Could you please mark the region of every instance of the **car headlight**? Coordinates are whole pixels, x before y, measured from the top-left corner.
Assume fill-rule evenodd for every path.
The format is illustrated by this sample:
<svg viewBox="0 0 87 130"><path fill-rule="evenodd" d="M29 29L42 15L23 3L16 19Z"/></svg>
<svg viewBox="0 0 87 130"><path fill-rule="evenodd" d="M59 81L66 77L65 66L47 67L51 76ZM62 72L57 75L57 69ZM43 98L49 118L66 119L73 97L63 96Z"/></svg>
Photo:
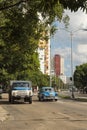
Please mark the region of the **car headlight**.
<svg viewBox="0 0 87 130"><path fill-rule="evenodd" d="M12 96L16 96L17 94L17 92L12 92Z"/></svg>
<svg viewBox="0 0 87 130"><path fill-rule="evenodd" d="M32 92L29 92L29 96L32 96Z"/></svg>

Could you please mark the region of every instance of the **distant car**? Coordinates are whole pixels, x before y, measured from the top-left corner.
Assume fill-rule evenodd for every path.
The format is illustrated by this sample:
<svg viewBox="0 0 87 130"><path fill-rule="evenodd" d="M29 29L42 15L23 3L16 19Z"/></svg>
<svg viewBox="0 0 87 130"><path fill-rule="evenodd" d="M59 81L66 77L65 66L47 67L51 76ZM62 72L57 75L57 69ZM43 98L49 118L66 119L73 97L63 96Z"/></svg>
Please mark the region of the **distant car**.
<svg viewBox="0 0 87 130"><path fill-rule="evenodd" d="M58 99L58 92L55 91L54 88L50 87L43 87L39 90L38 97L39 101L49 100L53 100L57 101Z"/></svg>

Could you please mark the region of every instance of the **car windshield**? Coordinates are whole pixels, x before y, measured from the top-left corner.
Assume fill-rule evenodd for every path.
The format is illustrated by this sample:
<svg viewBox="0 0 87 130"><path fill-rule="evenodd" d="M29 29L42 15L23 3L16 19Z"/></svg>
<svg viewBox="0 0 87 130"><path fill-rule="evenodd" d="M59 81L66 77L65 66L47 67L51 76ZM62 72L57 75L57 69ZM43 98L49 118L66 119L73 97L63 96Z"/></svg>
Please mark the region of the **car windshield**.
<svg viewBox="0 0 87 130"><path fill-rule="evenodd" d="M54 91L54 89L52 88L43 88L42 91Z"/></svg>
<svg viewBox="0 0 87 130"><path fill-rule="evenodd" d="M45 91L52 91L52 89L45 89Z"/></svg>
<svg viewBox="0 0 87 130"><path fill-rule="evenodd" d="M16 87L29 87L29 83L19 82L21 83L13 83L13 88Z"/></svg>

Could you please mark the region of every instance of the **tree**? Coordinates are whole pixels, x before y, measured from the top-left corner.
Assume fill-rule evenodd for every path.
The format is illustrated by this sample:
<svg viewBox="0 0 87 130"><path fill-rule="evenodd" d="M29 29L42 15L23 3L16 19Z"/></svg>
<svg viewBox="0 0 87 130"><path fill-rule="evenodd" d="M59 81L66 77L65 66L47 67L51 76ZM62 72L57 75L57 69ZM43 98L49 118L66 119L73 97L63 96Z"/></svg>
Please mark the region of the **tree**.
<svg viewBox="0 0 87 130"><path fill-rule="evenodd" d="M76 69L74 73L74 81L77 88L85 89L84 88L86 85L87 87L87 63L85 64L83 64L79 66L76 66Z"/></svg>
<svg viewBox="0 0 87 130"><path fill-rule="evenodd" d="M15 8L14 10L10 10L6 12L3 12L4 20L3 19L4 23L3 28L0 33L0 40L1 38L0 47L0 53L1 58L0 61L0 66L1 70L4 70L6 72L3 74L11 75L11 77L9 78L15 78L19 77L20 73L24 71L27 72L24 70L31 69L33 71L34 71L36 67L37 71L39 68L39 64L38 55L35 51L37 48L38 47L39 33L37 33L35 32L37 28L37 19L33 21L32 18L33 20L32 16L31 19L27 18L31 15L29 13L23 16L22 9L17 9ZM34 23L33 27L31 26L32 22ZM12 76L13 73L14 76ZM31 24L30 23L31 21ZM3 73L2 71L1 72Z"/></svg>

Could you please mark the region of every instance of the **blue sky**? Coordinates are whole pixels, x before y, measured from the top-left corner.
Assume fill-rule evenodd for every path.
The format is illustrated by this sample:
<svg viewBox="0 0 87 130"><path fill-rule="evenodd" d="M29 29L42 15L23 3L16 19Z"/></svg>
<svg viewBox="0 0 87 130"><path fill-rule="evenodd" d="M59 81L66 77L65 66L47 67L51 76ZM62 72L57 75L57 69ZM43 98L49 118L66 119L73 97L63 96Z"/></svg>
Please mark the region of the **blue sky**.
<svg viewBox="0 0 87 130"><path fill-rule="evenodd" d="M70 22L69 22L70 24L68 28L68 29L70 32L64 31L66 30L58 29L53 37L51 37L51 56L52 58L55 54L59 54L64 57L64 65L65 75L67 76L71 76L71 38L70 34L71 30L73 34L72 39L72 55L73 67L73 71L74 71L76 66L87 62L87 31L85 31L79 30L77 29L86 28L87 30L87 16L86 12L83 12L80 10L74 13L73 11L72 13L69 10L65 11L65 13L66 15L67 13L70 18ZM58 22L57 24L57 28L64 28L64 24ZM76 30L77 30L79 31L73 32Z"/></svg>

